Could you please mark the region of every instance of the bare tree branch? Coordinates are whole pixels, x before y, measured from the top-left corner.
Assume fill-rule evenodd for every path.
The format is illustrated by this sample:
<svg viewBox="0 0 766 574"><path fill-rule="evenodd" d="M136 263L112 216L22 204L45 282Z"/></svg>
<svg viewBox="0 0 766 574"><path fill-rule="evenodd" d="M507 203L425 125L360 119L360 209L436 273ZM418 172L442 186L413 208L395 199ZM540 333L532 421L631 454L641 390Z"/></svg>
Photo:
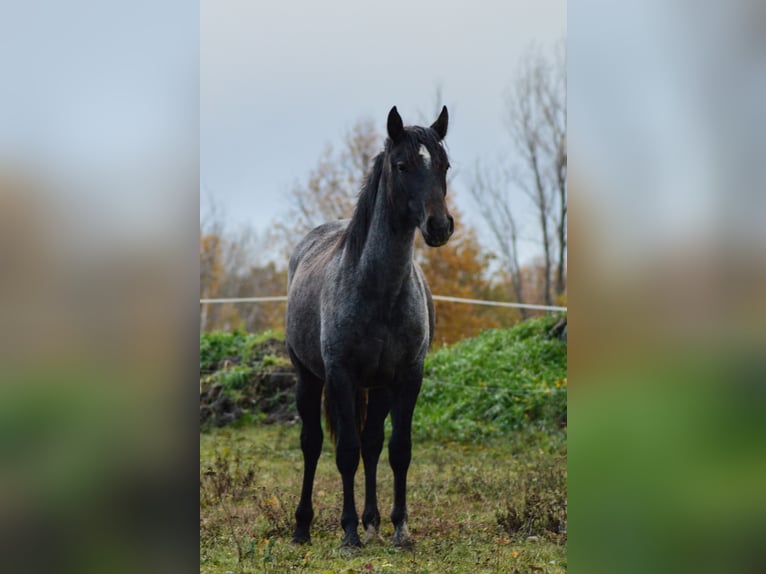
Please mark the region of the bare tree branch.
<svg viewBox="0 0 766 574"><path fill-rule="evenodd" d="M518 241L518 229L511 205L509 194L509 186L502 178L477 162L473 173L473 177L469 187L469 191L492 235L495 246L500 256L504 268L509 274L515 300L520 303L524 303L521 268L519 262L517 245ZM526 314L522 309L522 318Z"/></svg>
<svg viewBox="0 0 766 574"><path fill-rule="evenodd" d="M350 217L372 160L382 147L382 136L376 131L374 123L368 118L356 122L346 134L339 152L329 145L324 150L317 165L310 173L306 183L294 186L288 193L288 197L290 206L284 216L279 218L275 223L274 239L283 245L285 253L289 253L292 246L304 235L316 226L329 221Z"/></svg>
<svg viewBox="0 0 766 574"><path fill-rule="evenodd" d="M513 179L530 199L537 210L537 224L543 248L543 269L544 296L546 304L552 304L554 296L562 295L565 289L567 193L566 180L566 90L565 47L563 42L557 45L551 57L546 57L537 47L530 48L520 66L507 97L507 124L510 137L521 159L512 170ZM555 266L555 286L553 283Z"/></svg>

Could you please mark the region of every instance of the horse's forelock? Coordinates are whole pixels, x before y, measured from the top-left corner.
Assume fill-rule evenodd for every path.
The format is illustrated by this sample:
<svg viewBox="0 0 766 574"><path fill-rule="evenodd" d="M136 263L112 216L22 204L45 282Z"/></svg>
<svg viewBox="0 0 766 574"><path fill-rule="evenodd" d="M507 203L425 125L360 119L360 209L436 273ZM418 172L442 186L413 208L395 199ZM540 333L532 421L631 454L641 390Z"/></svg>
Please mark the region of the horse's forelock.
<svg viewBox="0 0 766 574"><path fill-rule="evenodd" d="M442 142L434 130L430 128L425 128L418 126L411 126L406 128L406 131L409 136L404 144L406 147L407 155L413 157L421 153L421 146L425 146L431 161L438 157L440 161L446 160L446 150Z"/></svg>

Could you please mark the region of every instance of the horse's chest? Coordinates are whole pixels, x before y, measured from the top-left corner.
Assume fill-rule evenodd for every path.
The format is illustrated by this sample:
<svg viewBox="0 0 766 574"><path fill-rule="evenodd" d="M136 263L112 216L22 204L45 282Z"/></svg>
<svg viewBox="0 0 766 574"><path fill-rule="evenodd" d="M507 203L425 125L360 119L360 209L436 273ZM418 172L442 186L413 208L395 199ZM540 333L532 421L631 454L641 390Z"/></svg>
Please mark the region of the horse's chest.
<svg viewBox="0 0 766 574"><path fill-rule="evenodd" d="M344 353L344 361L353 371L362 386L370 387L390 384L394 379L397 372L416 361L422 354L427 335L423 330L422 322L412 321L412 317L399 322L395 328L384 325L358 325L353 340L349 342Z"/></svg>
<svg viewBox="0 0 766 574"><path fill-rule="evenodd" d="M399 360L399 353L393 348L389 338L383 337L368 336L359 340L349 349L350 353L347 356L347 364L351 366L357 379L362 386L372 387L389 383L394 378Z"/></svg>

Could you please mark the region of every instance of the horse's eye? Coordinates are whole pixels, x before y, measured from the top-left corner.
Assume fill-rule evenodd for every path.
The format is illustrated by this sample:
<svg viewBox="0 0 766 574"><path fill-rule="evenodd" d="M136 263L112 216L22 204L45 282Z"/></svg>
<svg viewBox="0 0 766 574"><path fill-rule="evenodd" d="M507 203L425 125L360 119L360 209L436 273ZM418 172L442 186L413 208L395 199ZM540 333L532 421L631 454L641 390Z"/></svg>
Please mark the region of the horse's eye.
<svg viewBox="0 0 766 574"><path fill-rule="evenodd" d="M446 169L447 170L449 170L451 168L451 164L448 163Z"/></svg>
<svg viewBox="0 0 766 574"><path fill-rule="evenodd" d="M398 171L403 172L407 171L406 170L406 163L401 161L400 162L396 162L396 166Z"/></svg>

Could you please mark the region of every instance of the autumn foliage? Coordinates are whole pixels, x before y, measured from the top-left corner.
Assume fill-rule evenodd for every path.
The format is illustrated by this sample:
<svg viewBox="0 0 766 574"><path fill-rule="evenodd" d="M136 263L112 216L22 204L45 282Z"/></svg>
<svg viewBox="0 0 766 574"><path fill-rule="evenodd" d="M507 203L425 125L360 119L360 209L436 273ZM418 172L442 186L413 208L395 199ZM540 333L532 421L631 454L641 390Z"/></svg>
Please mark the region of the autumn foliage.
<svg viewBox="0 0 766 574"><path fill-rule="evenodd" d="M444 295L462 298L485 299L490 284L485 277L487 270L487 256L481 253L475 232L465 224L461 215L452 202L448 200L450 212L455 220L455 232L447 244L438 248L429 248L418 233L416 240L416 256L428 280L433 295ZM460 304L436 300L435 304L437 321L435 336L435 344L449 344L464 338L474 336L484 329L499 326L494 308L467 304Z"/></svg>
<svg viewBox="0 0 766 574"><path fill-rule="evenodd" d="M286 269L280 269L273 261L263 265L253 265L243 264L236 255L242 249L242 241L238 242L236 236L228 238L221 235L200 230L200 299L244 297L271 295L284 295L286 288ZM211 305L200 304L200 331L243 329L250 332L257 332L273 328L282 328L286 304L277 302L267 303L228 303Z"/></svg>

